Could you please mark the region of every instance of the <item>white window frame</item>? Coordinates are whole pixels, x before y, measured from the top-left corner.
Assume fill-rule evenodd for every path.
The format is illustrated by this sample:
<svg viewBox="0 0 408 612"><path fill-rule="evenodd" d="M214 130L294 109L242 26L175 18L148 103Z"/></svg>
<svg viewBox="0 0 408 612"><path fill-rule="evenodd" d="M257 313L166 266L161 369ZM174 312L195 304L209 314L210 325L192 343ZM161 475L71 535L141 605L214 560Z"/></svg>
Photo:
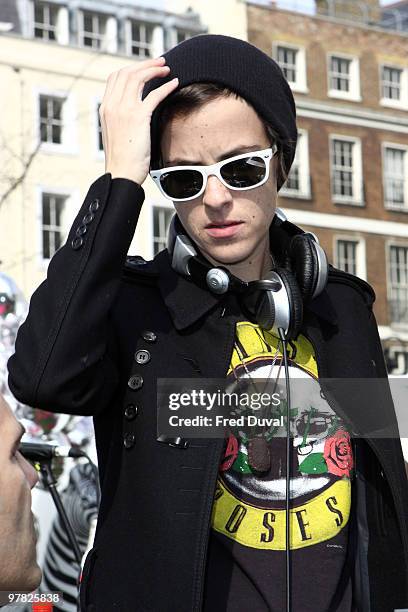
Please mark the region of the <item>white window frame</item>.
<svg viewBox="0 0 408 612"><path fill-rule="evenodd" d="M294 160L292 167L297 165L299 169L299 190L290 189L284 185L279 192L279 196L289 197L293 198L310 199L311 197L310 173L309 160L309 137L307 129L298 129L299 136Z"/></svg>
<svg viewBox="0 0 408 612"><path fill-rule="evenodd" d="M404 66L393 64L388 62L379 63L379 102L381 106L404 110L408 110L408 68ZM400 100L396 100L388 98L384 98L382 94L383 90L382 71L384 67L392 69L396 69L401 71L401 90L400 88L401 95Z"/></svg>
<svg viewBox="0 0 408 612"><path fill-rule="evenodd" d="M359 57L339 52L331 52L327 54L327 93L328 97L361 102L362 101L360 87ZM350 60L350 90L346 92L330 88L331 80L331 60L333 57Z"/></svg>
<svg viewBox="0 0 408 612"><path fill-rule="evenodd" d="M35 4L34 0L31 0L27 6L27 10L28 22L23 30L28 31L28 35L37 41L49 44L50 43L65 45L69 45L69 23L68 8L65 6L50 2L46 0L40 3L55 7L58 12L56 30L56 40L52 41L42 38L35 37Z"/></svg>
<svg viewBox="0 0 408 612"><path fill-rule="evenodd" d="M408 213L408 145L403 145L399 143L383 142L381 143L382 153L382 176L383 184L384 204L384 208L388 210L394 210L400 212ZM391 148L401 150L405 153L404 158L404 177L405 181L404 190L404 207L401 207L392 203L386 202L386 186L385 163L386 149Z"/></svg>
<svg viewBox="0 0 408 612"><path fill-rule="evenodd" d="M341 241L348 241L356 244L356 276L367 281L366 247L366 242L363 236L346 234L333 234L333 259L335 267L339 268L338 256L338 243Z"/></svg>
<svg viewBox="0 0 408 612"><path fill-rule="evenodd" d="M154 232L154 211L157 209L168 209L170 213L173 212L174 214L174 206L166 201L162 200L158 202L154 202L151 208L151 238L150 242L151 246L151 255L152 259L155 255L154 254L155 239Z"/></svg>
<svg viewBox="0 0 408 612"><path fill-rule="evenodd" d="M155 31L157 27L155 24L147 21L141 21L137 19L130 18L125 21L125 44L126 54L137 60L142 60L156 57L155 56ZM141 26L148 27L152 29L151 43L146 43L141 41L142 48L149 48L150 52L150 56L140 56L132 54L132 22L133 22Z"/></svg>
<svg viewBox="0 0 408 612"><path fill-rule="evenodd" d="M95 52L104 53L116 53L117 49L117 22L115 17L98 10L82 9L78 11L78 32L77 34L78 46L84 49ZM105 32L101 35L94 35L93 37L101 41L100 47L92 47L84 44L84 19L85 13L89 13L96 17L103 18L105 21Z"/></svg>
<svg viewBox="0 0 408 612"><path fill-rule="evenodd" d="M363 176L361 139L359 138L341 134L330 134L329 139L330 178L332 202L338 204L349 204L357 206L364 206L365 204L363 196ZM353 176L352 180L354 197L338 195L334 193L333 170L334 166L333 151L333 141L340 140L353 143Z"/></svg>
<svg viewBox="0 0 408 612"><path fill-rule="evenodd" d="M408 250L408 243L394 240L391 239L386 241L385 245L386 249L386 269L387 297L387 301L388 317L390 324L391 328L395 328L404 329L408 328L408 321L406 322L393 321L391 317L390 300L392 299L391 288L391 273L390 267L391 259L390 257L391 247L402 247Z"/></svg>
<svg viewBox="0 0 408 612"><path fill-rule="evenodd" d="M76 189L60 187L49 187L43 184L36 186L35 190L36 208L37 212L36 217L37 236L36 241L37 260L38 266L42 269L46 268L51 259L43 257L43 238L42 233L43 229L42 220L42 202L43 194L61 196L65 198L65 204L63 213L61 226L62 230L62 235L61 244L63 245L67 238L70 229L80 206L80 190Z"/></svg>
<svg viewBox="0 0 408 612"><path fill-rule="evenodd" d="M61 90L55 90L44 88L34 88L33 92L34 98L33 105L34 111L33 118L34 122L33 131L36 145L40 140L40 96L50 96L65 99L62 109L62 143L41 142L40 149L41 153L57 154L78 155L77 119L75 94L71 91Z"/></svg>
<svg viewBox="0 0 408 612"><path fill-rule="evenodd" d="M292 91L303 93L309 93L307 82L306 55L305 47L282 41L272 41L272 56L275 61L278 62L278 47L285 47L297 51L295 68L296 72L296 82L288 81Z"/></svg>

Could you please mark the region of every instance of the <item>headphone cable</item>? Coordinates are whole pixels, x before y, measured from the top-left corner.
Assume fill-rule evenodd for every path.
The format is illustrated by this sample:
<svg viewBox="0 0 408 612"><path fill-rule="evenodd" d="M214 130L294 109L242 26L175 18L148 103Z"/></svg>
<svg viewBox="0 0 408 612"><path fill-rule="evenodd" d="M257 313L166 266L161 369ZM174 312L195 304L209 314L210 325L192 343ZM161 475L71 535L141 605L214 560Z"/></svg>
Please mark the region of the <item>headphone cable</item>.
<svg viewBox="0 0 408 612"><path fill-rule="evenodd" d="M290 465L291 461L290 426L290 396L289 371L287 353L286 340L283 328L278 328L279 335L282 342L285 373L287 403L286 418L286 612L291 612L291 576L290 553Z"/></svg>

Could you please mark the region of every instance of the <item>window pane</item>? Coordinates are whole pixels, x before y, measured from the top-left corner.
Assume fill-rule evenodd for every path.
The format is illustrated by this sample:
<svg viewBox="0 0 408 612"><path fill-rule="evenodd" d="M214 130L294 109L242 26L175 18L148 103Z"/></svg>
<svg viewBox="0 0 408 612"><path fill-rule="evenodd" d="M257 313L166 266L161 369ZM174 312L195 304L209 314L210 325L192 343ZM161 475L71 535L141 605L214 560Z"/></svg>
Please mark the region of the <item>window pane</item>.
<svg viewBox="0 0 408 612"><path fill-rule="evenodd" d="M397 322L408 323L408 247L398 246L390 246L389 269L389 277L390 281L389 294L390 317L393 322Z"/></svg>
<svg viewBox="0 0 408 612"><path fill-rule="evenodd" d="M296 62L297 50L280 46L278 49L278 62L283 72L286 79L290 82L296 82Z"/></svg>
<svg viewBox="0 0 408 612"><path fill-rule="evenodd" d="M337 240L337 267L342 270L349 273L356 275L357 271L357 264L356 260L357 248L358 243L354 241L344 240Z"/></svg>
<svg viewBox="0 0 408 612"><path fill-rule="evenodd" d="M166 248L168 228L174 211L170 208L158 207L154 207L153 212L153 244L154 256L160 251Z"/></svg>
<svg viewBox="0 0 408 612"><path fill-rule="evenodd" d="M385 195L385 202L387 206L403 208L407 205L406 198L406 182L407 178L405 175L405 157L407 154L405 150L391 148L390 146L385 149L384 175Z"/></svg>
<svg viewBox="0 0 408 612"><path fill-rule="evenodd" d="M332 142L332 148L333 166L332 170L333 184L333 193L340 196L353 197L353 149L354 143L346 141L334 140Z"/></svg>
<svg viewBox="0 0 408 612"><path fill-rule="evenodd" d="M350 70L351 60L345 58L341 58L332 56L331 58L330 79L330 88L335 90L340 91L348 92L350 88Z"/></svg>
<svg viewBox="0 0 408 612"><path fill-rule="evenodd" d="M385 66L382 70L382 94L384 98L395 100L401 100L401 80L402 70Z"/></svg>
<svg viewBox="0 0 408 612"><path fill-rule="evenodd" d="M49 234L48 230L43 230L42 234L43 236L43 246L42 250L43 258L46 259L50 258L50 249L49 238Z"/></svg>
<svg viewBox="0 0 408 612"><path fill-rule="evenodd" d="M43 247L43 258L51 258L59 247L60 248L62 241L62 233L63 229L61 225L63 209L65 208L66 197L61 195L49 194L43 193L42 198L42 225Z"/></svg>

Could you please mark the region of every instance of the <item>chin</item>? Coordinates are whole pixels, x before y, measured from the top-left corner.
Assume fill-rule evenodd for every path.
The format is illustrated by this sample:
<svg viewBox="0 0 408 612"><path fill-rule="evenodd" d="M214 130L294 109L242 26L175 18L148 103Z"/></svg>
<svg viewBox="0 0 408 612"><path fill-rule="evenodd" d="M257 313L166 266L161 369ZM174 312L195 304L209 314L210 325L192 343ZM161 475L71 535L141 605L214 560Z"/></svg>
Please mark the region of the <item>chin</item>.
<svg viewBox="0 0 408 612"><path fill-rule="evenodd" d="M247 248L234 248L235 245L225 245L214 249L210 249L205 253L218 263L222 265L231 265L238 264L243 261L249 258L251 253L251 249Z"/></svg>

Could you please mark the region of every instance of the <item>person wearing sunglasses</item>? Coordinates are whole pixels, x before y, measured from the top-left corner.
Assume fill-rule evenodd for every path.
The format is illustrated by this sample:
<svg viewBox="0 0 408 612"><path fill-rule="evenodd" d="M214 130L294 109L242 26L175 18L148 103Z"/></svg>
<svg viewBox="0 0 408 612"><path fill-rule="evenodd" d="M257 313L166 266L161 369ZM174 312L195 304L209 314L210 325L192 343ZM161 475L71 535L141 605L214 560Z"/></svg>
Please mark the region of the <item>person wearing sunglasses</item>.
<svg viewBox="0 0 408 612"><path fill-rule="evenodd" d="M94 416L102 497L94 546L86 558L81 585L81 610L103 612L111 610L273 612L381 611L407 607L407 489L399 439L351 441L352 428L361 432L367 412L380 415L395 434L395 412L387 394L374 398L368 412L363 398L352 393L341 409L319 392L319 380L326 377L386 379L386 371L372 306L375 297L369 284L331 269L294 224L286 223L276 207L278 193L286 179L295 156L297 136L295 100L280 68L272 59L248 42L221 35L199 35L177 45L161 58L144 61L110 74L100 109L106 172L91 185L64 246L52 257L46 281L33 294L28 317L18 333L15 355L9 360L10 388L20 401L51 411ZM307 376L317 394L300 398L294 423L290 485L292 503L291 578L288 596L285 569L285 440L262 428L248 440L238 431L231 431L226 439L184 439L179 436L158 436L156 414L158 379L227 378L233 385L275 375L287 347L290 370ZM293 310L294 338L288 343L245 313L242 297L254 282L272 282L269 273L277 268L299 310ZM168 246L151 261L127 255L144 199L143 183L150 174L162 197L171 200L177 214L170 228ZM215 292L201 272L215 270ZM322 273L312 275L311 253L316 255ZM182 262L175 260L176 244L182 246Z"/></svg>

